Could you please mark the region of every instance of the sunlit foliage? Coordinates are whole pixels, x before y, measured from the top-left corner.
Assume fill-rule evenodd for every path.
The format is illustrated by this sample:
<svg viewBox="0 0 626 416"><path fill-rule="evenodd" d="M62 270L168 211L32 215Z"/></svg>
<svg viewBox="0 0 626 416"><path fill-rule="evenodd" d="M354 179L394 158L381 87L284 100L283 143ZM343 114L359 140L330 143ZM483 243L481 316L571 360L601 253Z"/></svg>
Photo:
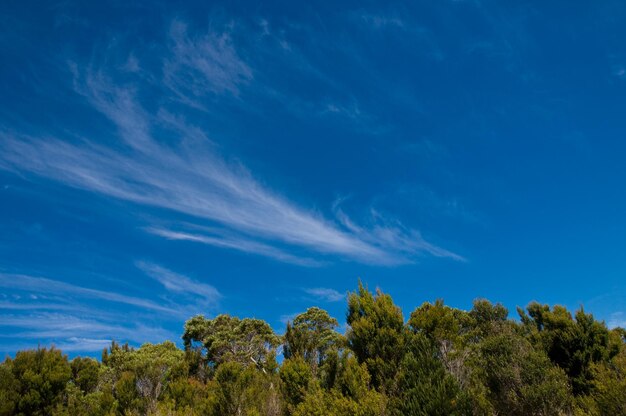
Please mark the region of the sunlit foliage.
<svg viewBox="0 0 626 416"><path fill-rule="evenodd" d="M348 295L346 334L338 333L339 322L322 309L313 306L287 324L284 335L277 334L266 321L222 315L213 318L193 317L186 322L182 337L184 350L169 341L159 344L144 344L137 348L114 342L102 354L101 360L79 357L71 360L55 347L22 351L0 364L0 415L109 416L154 415L181 416L289 416L536 415L626 415L626 330L610 329L581 308L573 315L564 307L532 303L518 310L520 321L512 320L504 306L478 298L469 312L451 307L440 300L424 303L409 314L408 322L390 296L377 289L374 293L360 283L356 291Z"/></svg>

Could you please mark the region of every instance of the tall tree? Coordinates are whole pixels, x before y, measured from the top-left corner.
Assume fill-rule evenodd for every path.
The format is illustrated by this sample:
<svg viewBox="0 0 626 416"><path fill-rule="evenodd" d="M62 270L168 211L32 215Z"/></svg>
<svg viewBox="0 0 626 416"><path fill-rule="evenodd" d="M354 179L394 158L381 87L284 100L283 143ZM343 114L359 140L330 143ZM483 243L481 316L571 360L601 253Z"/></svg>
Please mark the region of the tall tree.
<svg viewBox="0 0 626 416"><path fill-rule="evenodd" d="M417 416L455 415L466 414L469 403L464 396L457 382L445 369L442 362L439 358L439 349L432 341L422 334L412 334L407 341L407 350L401 362L397 377L397 391L392 401L392 406L395 415L402 416L406 415Z"/></svg>
<svg viewBox="0 0 626 416"><path fill-rule="evenodd" d="M316 307L311 307L307 311L296 316L293 321L288 323L284 339L284 348L283 352L286 359L297 356L302 357L311 367L315 374L318 368L324 361L328 353L332 349L336 349L340 345L342 338L340 334L335 331L338 325L337 320L331 317L328 312Z"/></svg>
<svg viewBox="0 0 626 416"><path fill-rule="evenodd" d="M208 319L200 315L192 318L186 322L183 337L185 349L200 349L203 353L203 358L211 368L215 368L222 363L230 361L239 363L246 366L253 365L264 371L276 368L275 355L276 349L280 342L280 338L276 335L271 327L263 320L247 318L242 319L223 314L213 319Z"/></svg>
<svg viewBox="0 0 626 416"><path fill-rule="evenodd" d="M426 302L412 312L408 321L408 327L412 333L421 335L428 339L439 351L440 358L448 372L454 376L461 386L466 386L469 382L469 376L465 363L471 350L467 349L468 335L472 328L472 319L468 312L445 305L443 300L438 300L434 303Z"/></svg>
<svg viewBox="0 0 626 416"><path fill-rule="evenodd" d="M405 341L405 333L403 317L400 308L395 305L390 296L377 289L376 294L372 294L360 281L358 291L349 295L348 302L347 322L350 327L347 335L348 345L354 352L360 363L365 363L371 376L372 385L377 389L385 391L390 390L400 361L404 355Z"/></svg>

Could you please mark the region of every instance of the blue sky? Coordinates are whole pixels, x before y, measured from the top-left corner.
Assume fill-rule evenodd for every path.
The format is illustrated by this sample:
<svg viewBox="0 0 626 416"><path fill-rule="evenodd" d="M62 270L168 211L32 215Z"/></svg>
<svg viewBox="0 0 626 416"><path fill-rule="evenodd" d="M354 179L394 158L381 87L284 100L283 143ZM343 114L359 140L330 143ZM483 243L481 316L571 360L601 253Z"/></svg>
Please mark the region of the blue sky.
<svg viewBox="0 0 626 416"><path fill-rule="evenodd" d="M454 307L469 308L473 299L483 296L513 309L534 300L585 308L613 326L626 323L626 43L626 4L621 1L587 2L502 2L477 0L425 2L281 2L260 4L244 2L147 2L130 6L122 2L4 2L0 8L0 320L0 354L52 343L73 354L96 354L113 339L138 344L179 338L186 317L224 313L265 319L280 333L287 319L313 305L327 309L344 323L346 291L355 289L359 280L390 293L407 315L420 303L441 298Z"/></svg>

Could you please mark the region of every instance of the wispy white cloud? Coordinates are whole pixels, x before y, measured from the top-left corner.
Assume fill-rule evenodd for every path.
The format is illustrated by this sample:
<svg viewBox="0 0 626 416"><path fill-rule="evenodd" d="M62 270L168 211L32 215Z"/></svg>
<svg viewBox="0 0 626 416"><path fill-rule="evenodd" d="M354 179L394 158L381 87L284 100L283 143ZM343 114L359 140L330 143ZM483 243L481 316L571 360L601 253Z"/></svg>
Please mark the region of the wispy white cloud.
<svg viewBox="0 0 626 416"><path fill-rule="evenodd" d="M21 311L34 311L38 310L53 311L71 311L75 312L82 311L87 311L86 309L74 304L69 304L46 302L28 302L6 301L0 301L0 310Z"/></svg>
<svg viewBox="0 0 626 416"><path fill-rule="evenodd" d="M108 145L100 144L94 139L72 141L55 137L37 137L12 131L0 131L0 169L33 174L58 181L72 187L150 207L162 208L187 216L186 221L199 225L214 224L224 230L219 234L200 231L192 233L156 227L146 227L149 232L173 240L186 240L258 254L286 262L310 266L319 265L319 261L310 259L313 255L330 256L376 265L393 265L413 262L418 255L427 254L459 260L460 256L425 241L417 231L399 226L398 222L378 217L371 227L358 226L342 212L338 222L314 210L304 208L262 184L241 164L227 161L216 153L203 130L163 107L150 112L141 103L139 91L144 87L153 88L138 81L131 84L115 82L115 71L109 68L78 67L74 65L74 88L93 108L110 120L123 145L119 145L107 138ZM200 93L229 94L236 95L240 85L252 80L252 71L237 54L227 34L208 34L203 37L190 37L184 24L176 21L170 30L172 56L164 58L164 81L171 93L164 99L186 97L193 101ZM155 138L155 132L161 137L168 135L167 143Z"/></svg>
<svg viewBox="0 0 626 416"><path fill-rule="evenodd" d="M38 310L51 311L60 311L91 314L96 309L87 307L80 303L86 299L91 299L128 305L136 308L141 311L146 310L162 314L179 317L185 317L209 308L214 308L222 296L216 288L210 285L193 280L188 277L152 263L144 262L136 262L137 267L160 284L169 292L178 295L175 300L166 302L131 296L112 291L108 291L79 286L53 279L17 274L0 273L0 288L4 288L14 291L23 291L28 292L29 296L22 300L20 295L13 300L0 301L0 309L34 311Z"/></svg>
<svg viewBox="0 0 626 416"><path fill-rule="evenodd" d="M53 345L67 351L97 351L109 344L112 339L126 341L135 344L177 339L178 335L163 328L164 322L179 321L213 307L221 295L213 286L197 282L154 264L141 263L141 269L160 283L166 291L178 294L174 300L162 298L157 301L127 295L112 291L94 289L46 278L18 274L0 273L0 288L7 290L0 297L0 328L0 337L7 340L0 342L7 351L30 348L36 345ZM112 308L109 302L131 306L122 309ZM21 340L13 347L8 346L16 340Z"/></svg>
<svg viewBox="0 0 626 416"><path fill-rule="evenodd" d="M308 294L326 302L336 302L344 300L346 298L346 294L330 288L307 288L303 290Z"/></svg>
<svg viewBox="0 0 626 416"><path fill-rule="evenodd" d="M188 241L200 243L218 247L237 250L261 255L287 263L310 267L320 266L324 263L308 258L295 256L277 248L272 246L238 236L235 237L222 234L200 234L176 231L153 227L148 227L148 232L152 233L171 240Z"/></svg>
<svg viewBox="0 0 626 416"><path fill-rule="evenodd" d="M24 340L4 342L0 343L0 353L5 353L12 354L16 351L21 351L34 348L37 346L42 347L54 347L61 350L65 353L69 352L92 353L99 352L110 346L113 339L104 339L77 337L71 337L67 339L58 341L44 340L40 339L38 343L26 342ZM119 337L114 339L120 341Z"/></svg>
<svg viewBox="0 0 626 416"><path fill-rule="evenodd" d="M162 328L138 324L130 326L105 322L99 320L79 317L70 314L52 313L40 313L28 315L0 315L0 327L8 327L19 328L20 332L16 333L12 332L8 335L0 335L3 338L7 337L15 339L26 338L44 343L53 341L60 344L68 340L81 338L100 339L112 339L123 340L136 343L142 343L148 341L160 341L176 339L176 335Z"/></svg>
<svg viewBox="0 0 626 416"><path fill-rule="evenodd" d="M140 261L135 264L149 276L153 278L163 285L167 290L174 293L191 295L202 298L206 302L212 304L218 301L222 296L216 288L207 284L198 282L178 273L172 271L158 265L151 263Z"/></svg>
<svg viewBox="0 0 626 416"><path fill-rule="evenodd" d="M172 56L166 59L163 66L164 82L180 98L185 102L192 102L191 97L204 95L208 93L220 94L227 93L237 96L241 85L248 83L253 77L252 69L239 56L233 45L228 33L211 33L198 37L192 37L188 35L187 24L178 20L172 23L170 30L170 52Z"/></svg>
<svg viewBox="0 0 626 416"><path fill-rule="evenodd" d="M110 346L113 339L98 339L79 337L71 337L67 340L59 343L54 344L55 347L65 352L92 352L101 351L106 348Z"/></svg>
<svg viewBox="0 0 626 416"><path fill-rule="evenodd" d="M5 150L0 165L6 169L32 173L57 180L71 186L149 206L165 208L201 219L216 222L232 230L258 238L311 249L315 252L333 255L368 263L389 265L410 262L407 253L427 252L441 257L460 258L456 255L426 242L414 231L403 232L400 228L389 228L379 225L372 229L350 227L344 230L315 212L304 210L262 186L241 166L230 166L210 153L192 153L163 148L153 141L134 155L125 155L89 142L78 145L52 138L42 140L27 136L3 133L2 138ZM233 239L167 233L163 230L149 229L154 233L173 239L186 239L260 254L293 263L312 263L284 253L275 247L241 238ZM136 124L124 121L119 129L128 142L139 147L146 137L142 131L125 131L127 125L142 126L141 117L135 113ZM348 224L347 216L341 215L343 226Z"/></svg>
<svg viewBox="0 0 626 416"><path fill-rule="evenodd" d="M24 290L36 293L53 294L67 296L77 296L81 298L87 298L96 299L124 304L160 312L173 313L177 313L176 309L164 306L149 300L125 295L117 293L78 286L55 280L40 277L36 277L25 275L0 273L0 287L16 290Z"/></svg>
<svg viewBox="0 0 626 416"><path fill-rule="evenodd" d="M199 282L155 264L146 262L137 262L137 267L160 284L168 294L175 294L171 299L154 291L146 298L131 296L113 291L94 289L51 279L20 274L0 273L0 288L5 289L0 296L0 328L11 328L4 336L0 330L1 346L8 351L32 347L36 345L54 345L67 351L97 351L109 344L112 339L126 341L135 344L177 339L178 335L163 328L164 322L180 321L194 314L203 313L215 307L221 296L218 290L211 285ZM18 339L21 344L14 348L7 345ZM127 306L112 308L109 302Z"/></svg>
<svg viewBox="0 0 626 416"><path fill-rule="evenodd" d="M375 222L375 225L368 229L366 229L354 223L341 209L339 205L335 204L334 211L337 219L345 228L349 230L363 241L381 245L405 258L412 258L422 253L426 253L438 257L444 257L453 259L459 261L465 261L465 258L452 252L427 242L418 231L406 227L396 220L389 220L375 210L371 210L371 216Z"/></svg>

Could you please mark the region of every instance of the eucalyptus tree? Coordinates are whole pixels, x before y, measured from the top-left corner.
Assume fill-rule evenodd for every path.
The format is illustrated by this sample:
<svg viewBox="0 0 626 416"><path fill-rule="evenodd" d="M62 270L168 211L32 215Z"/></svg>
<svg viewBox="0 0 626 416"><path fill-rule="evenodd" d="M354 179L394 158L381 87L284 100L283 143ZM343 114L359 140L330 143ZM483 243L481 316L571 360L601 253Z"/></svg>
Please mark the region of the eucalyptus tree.
<svg viewBox="0 0 626 416"><path fill-rule="evenodd" d="M214 369L225 362L236 362L245 366L253 365L264 372L276 369L276 349L280 343L280 337L276 335L268 323L260 319L248 318L242 319L228 315L222 314L213 319L208 319L201 315L189 319L185 324L183 338L185 349L201 351L203 359L210 368Z"/></svg>

